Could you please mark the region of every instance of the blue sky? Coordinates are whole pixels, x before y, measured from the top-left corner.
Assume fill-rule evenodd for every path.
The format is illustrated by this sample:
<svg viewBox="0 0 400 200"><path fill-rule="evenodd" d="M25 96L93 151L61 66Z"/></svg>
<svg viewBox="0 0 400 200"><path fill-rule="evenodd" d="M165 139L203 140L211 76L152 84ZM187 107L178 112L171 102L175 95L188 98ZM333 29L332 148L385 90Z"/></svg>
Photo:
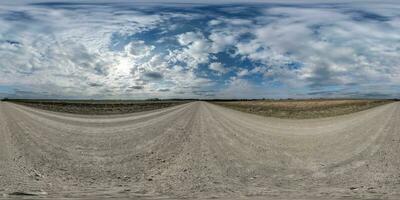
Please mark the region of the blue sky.
<svg viewBox="0 0 400 200"><path fill-rule="evenodd" d="M152 2L124 1L31 1L22 0L0 4L0 96L24 98L96 98L100 99L191 98L317 98L348 97L393 98L400 96L400 4L395 1L323 1L220 1L216 4L211 1L166 1Z"/></svg>

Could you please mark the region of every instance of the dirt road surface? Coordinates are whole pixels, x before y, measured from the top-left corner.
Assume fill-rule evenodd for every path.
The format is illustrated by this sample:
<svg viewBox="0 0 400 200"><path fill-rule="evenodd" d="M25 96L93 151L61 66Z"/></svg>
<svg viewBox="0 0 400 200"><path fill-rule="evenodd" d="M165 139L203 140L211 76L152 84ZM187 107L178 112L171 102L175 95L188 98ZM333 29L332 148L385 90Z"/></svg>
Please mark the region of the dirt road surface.
<svg viewBox="0 0 400 200"><path fill-rule="evenodd" d="M194 102L159 110L131 114L102 116L87 116L45 111L9 103L0 103L0 197L6 198L18 195L34 195L45 198L68 197L100 197L171 198L180 198L269 199L400 199L400 103L393 103L356 113L335 117L306 120L288 120L263 117L244 113L204 102Z"/></svg>

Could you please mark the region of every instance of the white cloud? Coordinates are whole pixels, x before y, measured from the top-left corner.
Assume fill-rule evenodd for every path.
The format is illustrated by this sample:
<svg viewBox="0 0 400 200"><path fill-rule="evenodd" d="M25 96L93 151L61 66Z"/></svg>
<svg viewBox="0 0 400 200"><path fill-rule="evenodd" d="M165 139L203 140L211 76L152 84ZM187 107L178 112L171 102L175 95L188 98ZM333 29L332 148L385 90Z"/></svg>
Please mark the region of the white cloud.
<svg viewBox="0 0 400 200"><path fill-rule="evenodd" d="M252 62L247 66L238 66L235 71L237 77L251 79L254 74L263 75L266 83L285 86L307 92L306 88L343 87L359 87L374 93L372 83L385 84L387 89L400 84L400 42L400 18L399 14L400 7L397 3L385 4L359 2L333 6L329 4L319 5L311 3L288 6L280 5L252 8L256 11L263 11L256 17L249 17L240 15L247 5L217 8L232 14L224 16L218 13L211 13L214 19L210 20L200 13L192 13L190 8L187 13L175 13L167 11L151 13L133 9L125 9L97 4L69 9L23 4L17 6L7 5L0 5L0 84L44 94L59 96L67 95L88 97L106 95L110 97L148 97L161 94L167 96L192 94L193 88L210 87L215 83L200 65L208 65L209 69L221 75L230 71L224 59L240 59L245 62ZM141 33L148 30L157 32L156 42L151 39L131 37L136 33ZM204 19L204 27L189 26L169 20L179 19L188 24L195 20ZM239 80L230 82L237 88L244 87L249 84L259 89L256 85ZM218 53L225 52L230 58L220 59ZM187 32L170 36L181 31Z"/></svg>
<svg viewBox="0 0 400 200"><path fill-rule="evenodd" d="M170 52L168 56L170 60L175 62L180 61L186 63L188 68L195 69L197 68L199 64L206 63L209 61L209 55L211 46L210 42L206 39L202 33L196 32L187 32L177 36L178 42L184 47L180 50L174 50Z"/></svg>
<svg viewBox="0 0 400 200"><path fill-rule="evenodd" d="M155 46L146 44L143 40L134 40L124 45L122 51L114 51L110 49L111 39L115 34L120 38L153 28L170 17L178 17L174 13L159 15L144 14L138 11L131 11L116 10L112 7L95 5L87 9L53 9L45 7L24 5L19 7L11 6L1 6L0 15L18 11L34 17L33 21L26 22L22 21L9 21L5 18L0 19L0 62L2 66L0 70L0 84L9 85L41 94L46 91L55 97L84 97L131 98L133 93L135 98L146 98L157 94L158 88L167 86L177 88L183 85L190 86L207 83L208 79L197 77L193 72L181 71L169 69L169 60L160 52L154 52ZM195 41L186 51L186 55L194 55L195 62L207 62L207 57L203 57L201 41ZM150 72L157 73L169 81L161 81L143 80L145 74ZM172 95L174 91L167 93L164 89L163 96ZM137 88L128 92L129 88ZM16 43L5 42L10 40Z"/></svg>
<svg viewBox="0 0 400 200"><path fill-rule="evenodd" d="M252 74L252 71L250 71L247 69L241 69L237 72L237 76L240 77L247 76Z"/></svg>
<svg viewBox="0 0 400 200"><path fill-rule="evenodd" d="M155 47L151 45L146 45L144 41L139 40L137 41L133 41L129 43L129 44L125 46L125 51L128 51L133 57L138 58L142 58L151 55L151 51L154 50Z"/></svg>
<svg viewBox="0 0 400 200"><path fill-rule="evenodd" d="M217 53L223 51L227 46L234 45L237 40L237 35L234 35L229 32L212 32L209 37L210 40L212 41L211 50L213 53Z"/></svg>
<svg viewBox="0 0 400 200"><path fill-rule="evenodd" d="M214 26L218 25L222 23L220 20L210 20L209 23L209 25Z"/></svg>
<svg viewBox="0 0 400 200"><path fill-rule="evenodd" d="M180 35L178 35L178 42L182 45L186 46L193 43L194 42L199 41L204 39L203 35L201 33L197 32L187 32Z"/></svg>
<svg viewBox="0 0 400 200"><path fill-rule="evenodd" d="M228 72L228 69L224 67L222 63L218 62L212 62L214 63L210 63L209 68L214 71L219 72L217 73L223 74Z"/></svg>
<svg viewBox="0 0 400 200"><path fill-rule="evenodd" d="M398 80L398 65L400 57L396 56L400 48L398 41L400 36L394 19L386 22L382 21L355 21L351 12L345 12L340 8L324 8L274 7L265 9L265 16L257 18L259 25L253 25L255 38L249 41L236 43L237 55L243 55L255 62L261 62L268 66L268 70L264 75L268 78L295 85L318 87L353 84L362 84L371 81L389 81L395 84L393 73ZM291 68L291 62L303 64L300 68ZM269 16L282 16L278 19Z"/></svg>

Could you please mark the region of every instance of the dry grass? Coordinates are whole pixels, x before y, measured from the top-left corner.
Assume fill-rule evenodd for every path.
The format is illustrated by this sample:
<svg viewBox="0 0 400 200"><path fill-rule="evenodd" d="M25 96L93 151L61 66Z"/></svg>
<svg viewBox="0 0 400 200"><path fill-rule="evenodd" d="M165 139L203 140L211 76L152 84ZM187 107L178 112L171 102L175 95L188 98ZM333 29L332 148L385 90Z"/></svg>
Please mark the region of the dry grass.
<svg viewBox="0 0 400 200"><path fill-rule="evenodd" d="M131 113L159 109L177 105L189 102L187 101L133 101L129 102L119 101L23 101L19 100L13 102L20 104L41 109L52 111L71 113L78 114L100 115L113 114L118 114Z"/></svg>
<svg viewBox="0 0 400 200"><path fill-rule="evenodd" d="M213 102L213 103L241 111L265 116L283 118L305 119L312 118L328 117L352 113L368 109L377 106L393 102L389 100L282 100L278 101L262 100L256 100L252 101L231 101Z"/></svg>

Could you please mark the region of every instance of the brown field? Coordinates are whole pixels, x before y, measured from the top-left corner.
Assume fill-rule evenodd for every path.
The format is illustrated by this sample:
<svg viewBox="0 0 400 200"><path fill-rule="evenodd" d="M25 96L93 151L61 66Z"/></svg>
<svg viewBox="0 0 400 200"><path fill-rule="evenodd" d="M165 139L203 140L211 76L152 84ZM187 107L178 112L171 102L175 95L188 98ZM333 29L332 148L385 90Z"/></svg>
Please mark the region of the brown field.
<svg viewBox="0 0 400 200"><path fill-rule="evenodd" d="M368 109L377 106L393 102L389 100L278 100L255 100L251 101L217 101L212 103L230 108L250 113L271 117L285 118L302 119L315 118L328 117L352 113Z"/></svg>
<svg viewBox="0 0 400 200"><path fill-rule="evenodd" d="M98 115L119 114L132 113L136 112L147 111L169 107L178 105L189 102L187 101L39 101L36 100L32 101L12 101L15 103L36 108L52 111L80 114Z"/></svg>

